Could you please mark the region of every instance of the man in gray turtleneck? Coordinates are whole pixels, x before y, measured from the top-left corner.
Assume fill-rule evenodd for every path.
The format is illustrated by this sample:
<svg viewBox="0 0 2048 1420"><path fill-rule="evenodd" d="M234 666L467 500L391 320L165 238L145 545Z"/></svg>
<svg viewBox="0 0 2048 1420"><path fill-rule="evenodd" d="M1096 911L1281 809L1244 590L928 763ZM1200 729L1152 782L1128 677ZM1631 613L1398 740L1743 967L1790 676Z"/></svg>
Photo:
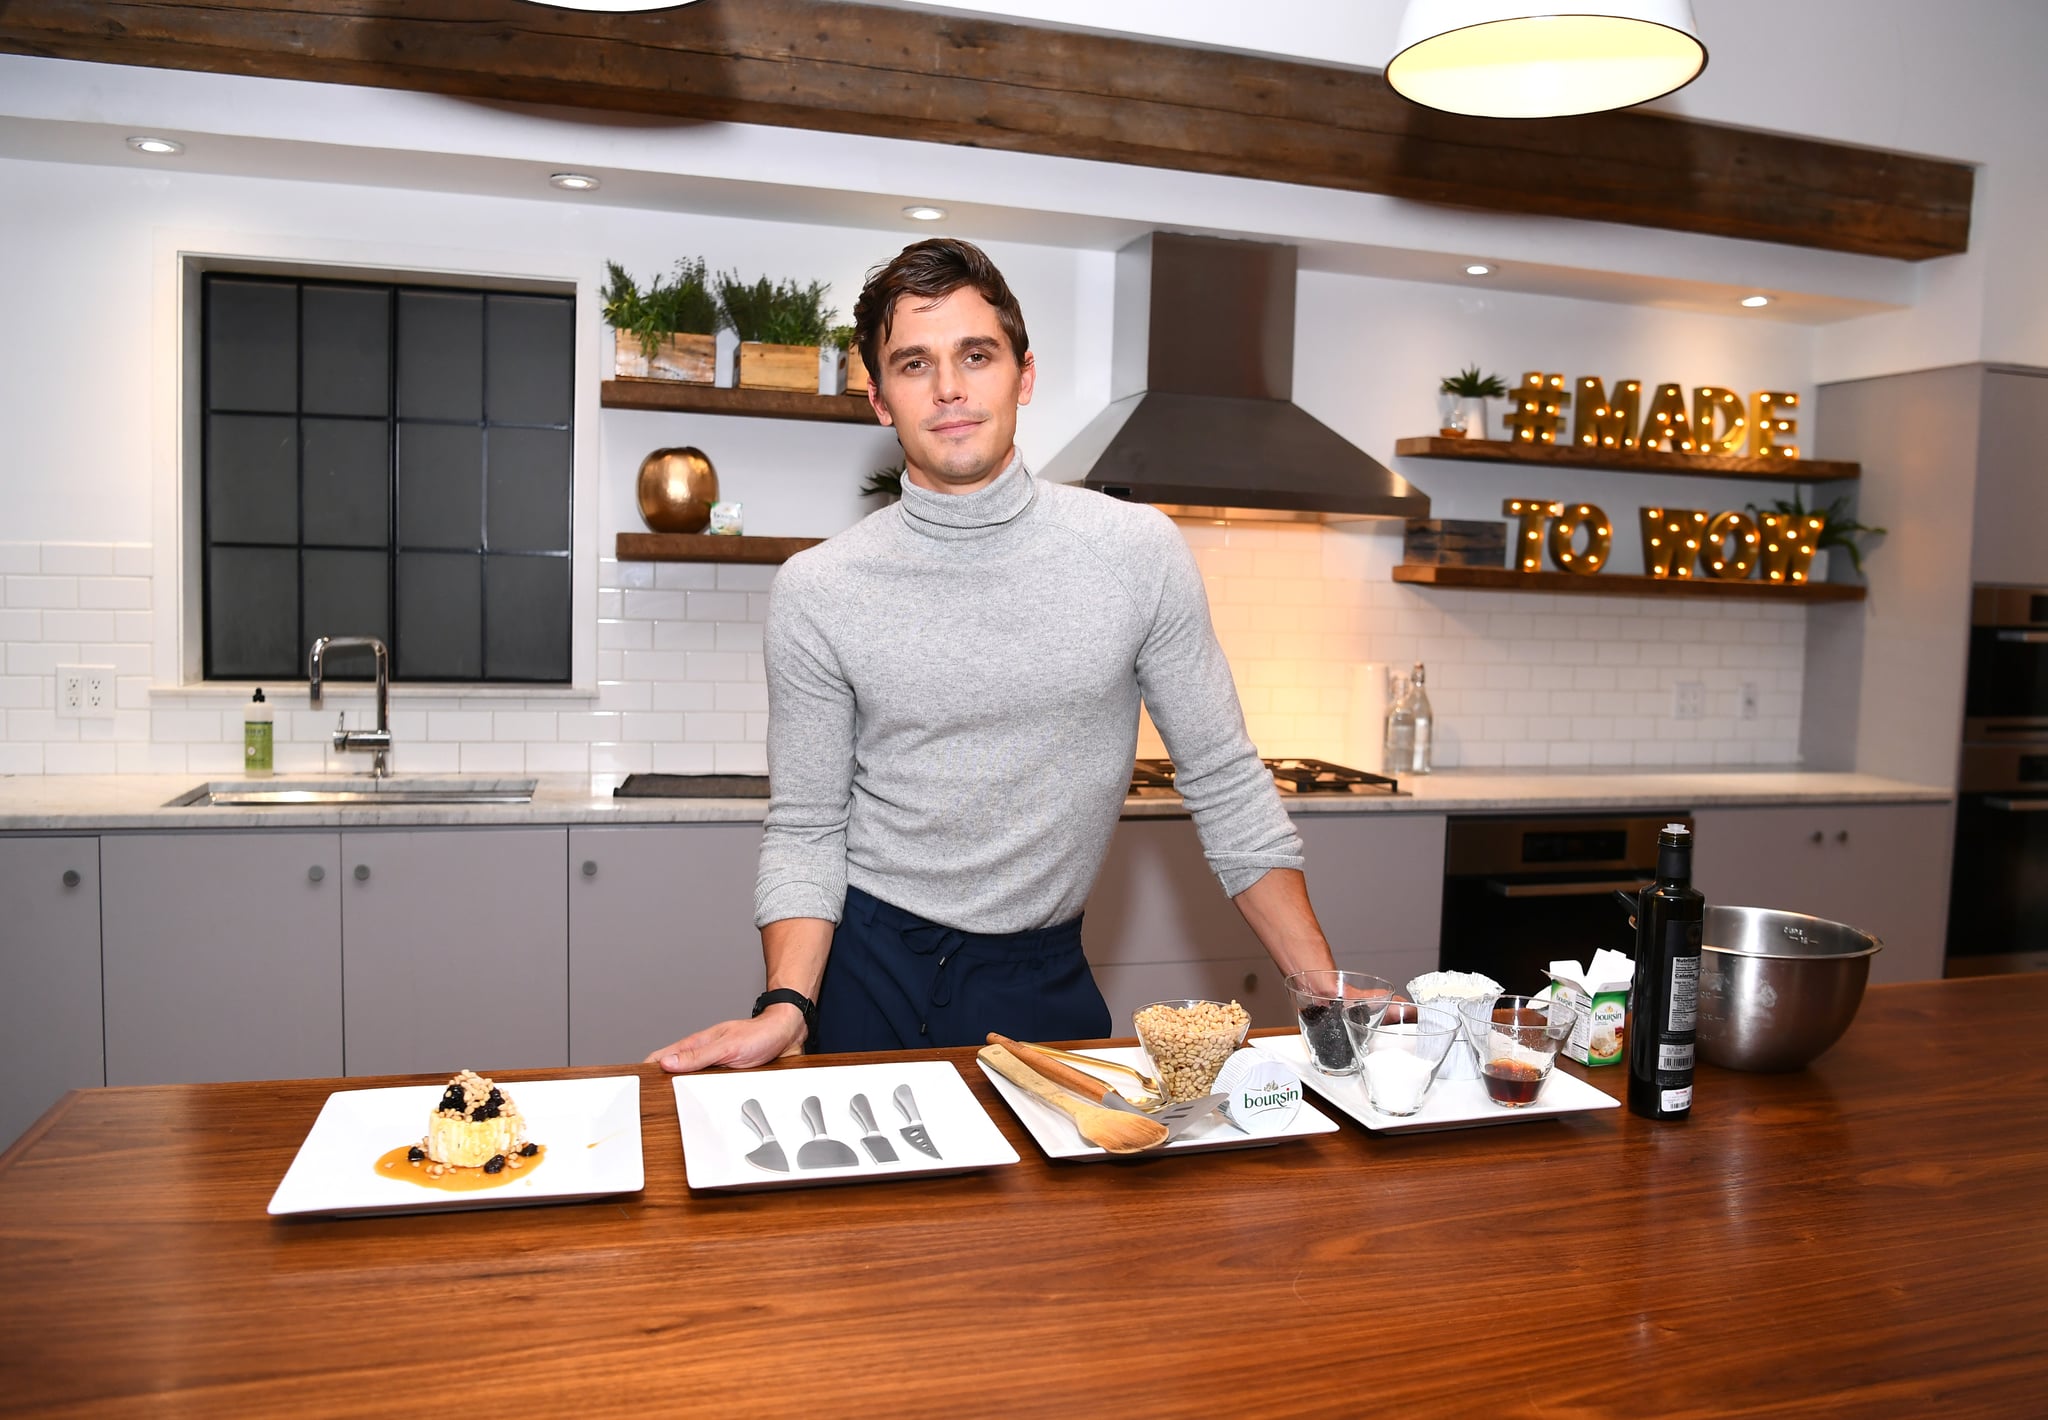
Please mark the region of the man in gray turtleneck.
<svg viewBox="0 0 2048 1420"><path fill-rule="evenodd" d="M1035 371L1021 312L1000 273L975 246L944 239L917 243L870 275L855 312L877 418L897 430L906 459L901 501L787 563L774 586L766 632L771 798L755 895L769 988L750 1020L719 1023L650 1055L671 1071L759 1064L801 1048L841 1051L980 1043L988 1030L1035 1040L1102 1037L1112 1026L1081 951L1080 915L1116 825L1133 762L1141 698L1165 742L1212 869L1283 972L1334 964L1305 892L1299 840L1251 743L1189 548L1159 511L1033 478L1013 447L1017 407L1030 399Z"/></svg>

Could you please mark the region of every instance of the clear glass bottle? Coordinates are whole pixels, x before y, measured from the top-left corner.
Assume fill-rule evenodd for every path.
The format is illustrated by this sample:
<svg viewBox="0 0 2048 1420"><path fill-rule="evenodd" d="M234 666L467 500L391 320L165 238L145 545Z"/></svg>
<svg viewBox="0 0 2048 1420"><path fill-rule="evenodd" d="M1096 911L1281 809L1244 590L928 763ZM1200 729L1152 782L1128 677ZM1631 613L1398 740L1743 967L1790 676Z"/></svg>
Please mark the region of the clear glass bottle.
<svg viewBox="0 0 2048 1420"><path fill-rule="evenodd" d="M1413 728L1412 761L1409 772L1420 775L1430 773L1432 769L1433 745L1433 713L1425 688L1425 669L1423 663L1415 663L1409 682Z"/></svg>
<svg viewBox="0 0 2048 1420"><path fill-rule="evenodd" d="M1409 772L1414 761L1415 721L1411 684L1404 676L1392 675L1391 707L1387 714L1383 747L1382 773L1398 777Z"/></svg>

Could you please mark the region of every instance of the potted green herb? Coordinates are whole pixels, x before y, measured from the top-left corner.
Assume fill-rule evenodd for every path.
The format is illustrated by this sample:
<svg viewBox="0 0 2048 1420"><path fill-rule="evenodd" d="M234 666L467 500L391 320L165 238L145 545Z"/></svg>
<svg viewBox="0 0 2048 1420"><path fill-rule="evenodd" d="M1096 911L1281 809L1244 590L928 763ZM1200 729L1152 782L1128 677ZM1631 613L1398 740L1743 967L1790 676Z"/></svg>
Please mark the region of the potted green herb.
<svg viewBox="0 0 2048 1420"><path fill-rule="evenodd" d="M1485 438L1487 429L1486 398L1506 396L1506 387L1498 375L1481 373L1477 364L1441 380L1439 388L1440 434L1446 437Z"/></svg>
<svg viewBox="0 0 2048 1420"><path fill-rule="evenodd" d="M865 395L868 391L870 376L855 338L855 328L850 325L834 326L828 334L828 343L843 352L844 377L842 391L850 394Z"/></svg>
<svg viewBox="0 0 2048 1420"><path fill-rule="evenodd" d="M1773 500L1770 511L1797 518L1820 516L1824 524L1815 540L1813 559L1808 570L1808 582L1829 581L1829 549L1837 547L1844 549L1858 577L1863 576L1861 539L1866 536L1885 536L1889 529L1860 523L1850 512L1850 496L1845 494L1834 499L1825 510L1817 512L1803 503L1803 489L1795 488L1790 499ZM1761 511L1755 504L1749 504L1748 511L1756 515Z"/></svg>
<svg viewBox="0 0 2048 1420"><path fill-rule="evenodd" d="M620 377L672 379L705 384L713 383L715 370L715 333L720 322L719 307L707 284L705 263L699 259L678 261L671 282L656 276L644 291L619 264L607 261L608 282L602 293L604 318L614 327L615 373Z"/></svg>
<svg viewBox="0 0 2048 1420"><path fill-rule="evenodd" d="M804 287L790 279L774 284L765 276L750 284L742 282L734 273L722 273L716 278L717 294L727 322L740 339L738 383L742 387L811 391L820 388L820 351L836 321L836 313L824 305L828 284L815 281Z"/></svg>

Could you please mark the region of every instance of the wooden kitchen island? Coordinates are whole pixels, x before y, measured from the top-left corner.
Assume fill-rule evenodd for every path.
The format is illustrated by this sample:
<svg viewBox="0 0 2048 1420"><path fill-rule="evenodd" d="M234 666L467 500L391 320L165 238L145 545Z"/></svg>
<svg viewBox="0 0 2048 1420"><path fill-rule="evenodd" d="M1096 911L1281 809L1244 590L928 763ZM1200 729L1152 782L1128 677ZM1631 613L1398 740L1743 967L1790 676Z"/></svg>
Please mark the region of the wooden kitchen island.
<svg viewBox="0 0 2048 1420"><path fill-rule="evenodd" d="M1357 1127L1268 1148L1110 1164L1049 1164L962 1051L949 1052L1024 1161L965 1176L743 1195L688 1191L671 1091L657 1070L643 1073L644 1193L550 1208L336 1221L273 1221L264 1207L329 1091L395 1081L348 1080L103 1090L71 1095L0 1160L0 1411L40 1414L1061 1416L1386 1415L1571 1416L2040 1415L2048 1400L2048 1050L2048 974L1874 988L1845 1041L1803 1074L1758 1077L1702 1068L1691 1121L1657 1126L1620 1111L1452 1133L1381 1138ZM1609 1068L1585 1076L1618 1092L1626 1077Z"/></svg>

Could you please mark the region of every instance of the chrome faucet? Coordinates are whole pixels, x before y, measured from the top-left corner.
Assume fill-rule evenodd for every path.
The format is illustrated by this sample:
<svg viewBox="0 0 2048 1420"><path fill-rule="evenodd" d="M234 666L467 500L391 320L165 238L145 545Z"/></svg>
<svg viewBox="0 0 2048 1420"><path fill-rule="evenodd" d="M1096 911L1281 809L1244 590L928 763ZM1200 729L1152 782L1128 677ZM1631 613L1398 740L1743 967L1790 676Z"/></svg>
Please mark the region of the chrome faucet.
<svg viewBox="0 0 2048 1420"><path fill-rule="evenodd" d="M313 643L309 656L309 701L312 708L320 708L322 701L323 659L328 652L342 649L367 648L373 651L375 660L376 724L375 731L351 731L346 728L346 714L342 715L332 743L337 750L369 750L373 753L372 776L378 778L389 777L388 755L392 742L389 720L388 650L379 638L354 636L330 637L322 636Z"/></svg>

